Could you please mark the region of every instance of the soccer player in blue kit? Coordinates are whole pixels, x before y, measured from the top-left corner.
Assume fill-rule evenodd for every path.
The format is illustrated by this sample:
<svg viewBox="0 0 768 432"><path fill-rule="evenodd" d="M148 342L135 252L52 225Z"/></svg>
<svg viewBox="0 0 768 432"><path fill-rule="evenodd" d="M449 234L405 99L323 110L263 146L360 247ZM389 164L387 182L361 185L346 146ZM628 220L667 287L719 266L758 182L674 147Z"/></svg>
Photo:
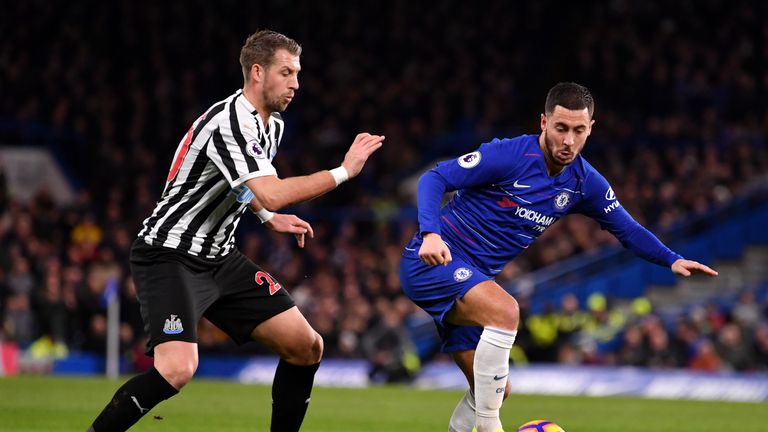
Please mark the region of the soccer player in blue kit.
<svg viewBox="0 0 768 432"><path fill-rule="evenodd" d="M548 92L541 120L541 134L494 140L481 145L478 150L438 165L420 178L418 189L419 231L405 248L401 263L401 283L408 297L432 316L442 339L442 351L449 353L467 378L470 388L454 410L448 427L451 432L489 432L502 431L499 410L508 392L509 352L515 340L519 319L519 310L516 300L493 280L506 263L518 255L551 225L566 214L579 213L592 217L641 258L670 268L673 273L686 277L696 272L716 277L717 272L705 265L686 259L669 249L624 210L606 179L580 155L593 126L594 101L588 89L575 83L558 83ZM440 209L443 194L456 190L452 199Z"/></svg>

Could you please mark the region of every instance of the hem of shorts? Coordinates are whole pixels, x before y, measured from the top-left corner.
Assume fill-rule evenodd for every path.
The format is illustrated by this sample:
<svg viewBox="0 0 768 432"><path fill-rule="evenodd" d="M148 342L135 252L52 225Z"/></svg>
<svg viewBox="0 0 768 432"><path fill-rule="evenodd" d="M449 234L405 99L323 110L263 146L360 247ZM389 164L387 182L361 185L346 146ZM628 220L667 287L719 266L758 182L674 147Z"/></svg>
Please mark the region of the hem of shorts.
<svg viewBox="0 0 768 432"><path fill-rule="evenodd" d="M156 342L149 341L153 344L145 349L144 354L150 357L154 357L154 349L159 345L166 342L170 342L177 341L182 342L193 343L197 344L199 342L195 339L186 338L188 339L175 338L163 338Z"/></svg>
<svg viewBox="0 0 768 432"><path fill-rule="evenodd" d="M468 291L481 283L493 279L489 278L470 286L464 290L461 291L457 294L454 297L451 301L451 307L449 308L439 315L438 321L441 326L445 326L446 324L444 320L445 316L449 311L453 309L453 308L456 303L456 301L461 299L465 296Z"/></svg>
<svg viewBox="0 0 768 432"><path fill-rule="evenodd" d="M443 353L452 353L462 351L470 350L474 350L478 347L476 345L466 344L458 344L460 345L455 345L448 347L441 347L440 351Z"/></svg>

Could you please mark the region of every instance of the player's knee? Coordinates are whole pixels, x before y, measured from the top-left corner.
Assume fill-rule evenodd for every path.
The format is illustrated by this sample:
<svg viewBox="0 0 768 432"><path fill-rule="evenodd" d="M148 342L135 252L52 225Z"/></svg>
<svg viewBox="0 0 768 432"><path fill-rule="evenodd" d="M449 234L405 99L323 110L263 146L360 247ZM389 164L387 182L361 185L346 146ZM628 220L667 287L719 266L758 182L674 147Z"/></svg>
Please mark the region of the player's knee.
<svg viewBox="0 0 768 432"><path fill-rule="evenodd" d="M314 334L309 344L308 348L303 356L303 364L307 365L316 364L321 360L324 348L324 342L322 336L316 332L313 331Z"/></svg>
<svg viewBox="0 0 768 432"><path fill-rule="evenodd" d="M312 360L315 360L310 364L315 364L321 361L324 350L324 341L321 335L315 332L315 339L313 343L312 354L313 352Z"/></svg>
<svg viewBox="0 0 768 432"><path fill-rule="evenodd" d="M514 296L511 300L512 306L510 310L509 309L509 314L510 322L515 330L518 328L520 316L519 305Z"/></svg>
<svg viewBox="0 0 768 432"><path fill-rule="evenodd" d="M502 304L499 304L494 312L494 318L489 326L510 330L517 330L520 317L519 307L518 303L511 295L508 300Z"/></svg>
<svg viewBox="0 0 768 432"><path fill-rule="evenodd" d="M179 390L191 380L198 366L197 358L185 358L160 359L155 358L155 367L158 371L166 380L170 384L175 388Z"/></svg>
<svg viewBox="0 0 768 432"><path fill-rule="evenodd" d="M284 351L283 359L295 365L310 365L318 363L322 357L324 346L322 337L317 332L313 331L302 338L297 340L289 347Z"/></svg>

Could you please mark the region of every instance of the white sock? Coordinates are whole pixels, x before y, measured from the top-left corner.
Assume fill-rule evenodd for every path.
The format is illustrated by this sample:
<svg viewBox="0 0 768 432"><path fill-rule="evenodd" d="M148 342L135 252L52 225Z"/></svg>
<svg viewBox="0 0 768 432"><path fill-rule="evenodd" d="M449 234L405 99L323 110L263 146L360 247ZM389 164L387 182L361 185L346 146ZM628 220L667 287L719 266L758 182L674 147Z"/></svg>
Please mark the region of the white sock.
<svg viewBox="0 0 768 432"><path fill-rule="evenodd" d="M509 369L509 354L515 340L517 332L489 327L485 327L475 352L474 363L474 391L476 406L476 426L478 432L495 432L502 427L499 418L499 410L503 401Z"/></svg>
<svg viewBox="0 0 768 432"><path fill-rule="evenodd" d="M471 432L475 425L475 400L474 395L471 389L469 388L457 405L451 417L448 428L449 432Z"/></svg>

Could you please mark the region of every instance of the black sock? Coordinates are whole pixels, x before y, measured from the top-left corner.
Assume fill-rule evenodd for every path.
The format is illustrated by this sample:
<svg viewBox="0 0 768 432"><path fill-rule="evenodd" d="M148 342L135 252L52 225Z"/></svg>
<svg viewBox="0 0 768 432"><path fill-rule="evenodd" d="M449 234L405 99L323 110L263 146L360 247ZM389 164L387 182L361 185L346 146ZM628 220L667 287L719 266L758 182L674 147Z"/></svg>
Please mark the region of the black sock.
<svg viewBox="0 0 768 432"><path fill-rule="evenodd" d="M172 385L168 383L156 369L153 368L147 372L136 376L129 380L118 389L112 399L98 416L89 431L100 432L112 432L125 431L134 424L147 412L160 402L173 396L179 392Z"/></svg>
<svg viewBox="0 0 768 432"><path fill-rule="evenodd" d="M277 368L272 387L272 417L270 431L275 432L295 432L299 430L307 410L315 374L319 367L319 363L307 366L299 366L291 364L281 359Z"/></svg>

